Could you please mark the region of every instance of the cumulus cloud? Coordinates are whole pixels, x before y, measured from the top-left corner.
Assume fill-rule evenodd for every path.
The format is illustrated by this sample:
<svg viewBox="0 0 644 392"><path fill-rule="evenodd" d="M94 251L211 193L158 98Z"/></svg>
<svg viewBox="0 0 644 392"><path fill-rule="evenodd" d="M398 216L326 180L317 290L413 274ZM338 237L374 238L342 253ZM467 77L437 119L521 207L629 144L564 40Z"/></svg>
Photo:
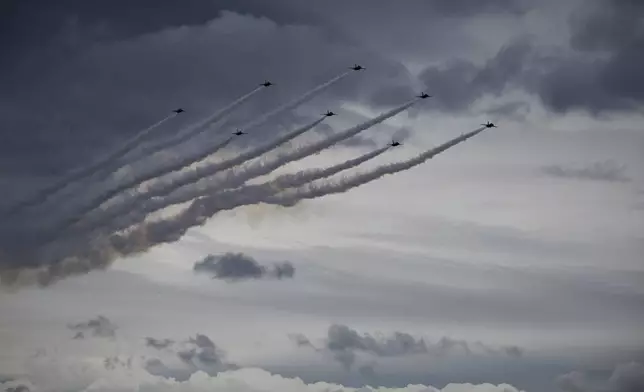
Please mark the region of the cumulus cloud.
<svg viewBox="0 0 644 392"><path fill-rule="evenodd" d="M93 319L75 324L69 324L68 328L76 332L73 338L76 339L83 339L88 333L95 337L103 337L114 338L118 326L111 321L106 317L100 315Z"/></svg>
<svg viewBox="0 0 644 392"><path fill-rule="evenodd" d="M599 380L585 372L575 371L568 373L557 378L556 383L558 388L564 392L639 392L644 391L644 364L636 362L618 364L608 378L609 379Z"/></svg>
<svg viewBox="0 0 644 392"><path fill-rule="evenodd" d="M497 348L491 347L481 342L469 342L444 336L435 343L428 342L423 338L417 338L408 333L396 331L389 335L361 333L345 325L333 324L328 328L326 337L323 341L323 347L316 347L310 339L301 333L290 334L289 338L299 347L309 347L319 352L330 352L335 360L349 370L356 361L356 353L366 354L377 357L395 357L417 355L430 355L437 356L458 354L467 355L481 354L488 355L497 355L518 358L523 356L523 349L517 346L506 346Z"/></svg>
<svg viewBox="0 0 644 392"><path fill-rule="evenodd" d="M212 391L229 392L254 392L259 391L274 392L326 392L330 391L339 392L523 392L514 386L507 384L450 384L441 389L428 385L410 385L401 388L371 387L354 388L325 382L319 382L308 384L298 378L289 378L273 374L259 368L245 368L243 369L221 372L215 375L211 375L203 371L198 371L185 379L176 379L150 376L135 370L116 369L97 374L94 380L86 383L77 390L92 391L157 392L208 392ZM59 390L70 390L52 374L50 378L42 377L40 383L33 385L32 391L49 391L54 386ZM25 392L30 389L15 390L14 392ZM32 384L23 384L26 388Z"/></svg>
<svg viewBox="0 0 644 392"><path fill-rule="evenodd" d="M628 182L632 179L626 174L626 165L617 163L611 159L606 161L599 161L585 166L559 165L553 165L545 166L541 169L545 174L556 177L598 181L617 182Z"/></svg>
<svg viewBox="0 0 644 392"><path fill-rule="evenodd" d="M219 256L209 255L202 260L195 263L192 269L197 273L206 273L212 275L213 278L231 281L236 281L250 279L258 279L272 277L279 279L288 278L292 278L295 273L295 267L289 262L276 263L271 267L262 266L253 258L242 253L226 253Z"/></svg>

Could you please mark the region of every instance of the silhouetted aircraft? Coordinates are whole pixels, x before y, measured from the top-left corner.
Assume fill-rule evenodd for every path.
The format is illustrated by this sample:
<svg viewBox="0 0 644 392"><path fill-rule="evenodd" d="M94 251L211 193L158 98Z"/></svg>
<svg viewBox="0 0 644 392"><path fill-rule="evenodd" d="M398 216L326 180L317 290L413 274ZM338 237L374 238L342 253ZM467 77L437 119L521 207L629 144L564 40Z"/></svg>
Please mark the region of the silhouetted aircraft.
<svg viewBox="0 0 644 392"><path fill-rule="evenodd" d="M354 66L349 68L353 70L356 71L363 70L367 69L357 64L353 64L355 65Z"/></svg>
<svg viewBox="0 0 644 392"><path fill-rule="evenodd" d="M392 140L392 141L389 145L389 146L394 147L402 145L403 144L397 141Z"/></svg>
<svg viewBox="0 0 644 392"><path fill-rule="evenodd" d="M325 114L323 115L328 117L336 115L337 114L331 111L326 111L328 112L324 113Z"/></svg>
<svg viewBox="0 0 644 392"><path fill-rule="evenodd" d="M418 97L422 99L425 99L432 96L430 95L429 95L424 92L421 93L421 94L416 97Z"/></svg>
<svg viewBox="0 0 644 392"><path fill-rule="evenodd" d="M496 125L488 121L488 122L484 124L480 124L486 127L487 128L497 127Z"/></svg>
<svg viewBox="0 0 644 392"><path fill-rule="evenodd" d="M246 134L248 134L239 129L237 129L236 132L232 133L237 136L243 135Z"/></svg>
<svg viewBox="0 0 644 392"><path fill-rule="evenodd" d="M267 80L265 82L261 84L261 85L265 87L269 87L269 86L273 85L273 83Z"/></svg>
<svg viewBox="0 0 644 392"><path fill-rule="evenodd" d="M173 112L178 114L184 112L185 110L181 108L179 108L174 110L173 111Z"/></svg>

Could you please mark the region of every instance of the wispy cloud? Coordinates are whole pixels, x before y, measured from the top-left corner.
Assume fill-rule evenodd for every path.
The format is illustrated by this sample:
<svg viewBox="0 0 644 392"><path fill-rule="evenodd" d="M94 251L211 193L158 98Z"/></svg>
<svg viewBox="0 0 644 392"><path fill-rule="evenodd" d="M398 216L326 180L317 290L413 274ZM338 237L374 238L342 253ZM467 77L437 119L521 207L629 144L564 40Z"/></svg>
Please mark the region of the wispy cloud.
<svg viewBox="0 0 644 392"><path fill-rule="evenodd" d="M611 159L604 161L598 161L591 164L581 165L566 165L558 164L545 166L541 168L542 172L548 175L555 177L577 179L597 181L618 182L630 182L631 178L626 173L627 169L625 164L619 164Z"/></svg>

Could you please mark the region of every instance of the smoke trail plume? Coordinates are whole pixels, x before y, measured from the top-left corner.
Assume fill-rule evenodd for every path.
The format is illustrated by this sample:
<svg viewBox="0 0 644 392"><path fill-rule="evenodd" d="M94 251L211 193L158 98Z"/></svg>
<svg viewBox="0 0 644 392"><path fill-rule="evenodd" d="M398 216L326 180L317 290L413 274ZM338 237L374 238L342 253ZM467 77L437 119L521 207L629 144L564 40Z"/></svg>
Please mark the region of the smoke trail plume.
<svg viewBox="0 0 644 392"><path fill-rule="evenodd" d="M88 213L97 208L103 203L122 192L128 189L139 185L144 182L182 168L190 164L186 158L172 164L167 167L159 167L152 171L134 176L120 184L116 187L96 196L83 206L74 214L66 218L61 222L57 226L52 232L56 235L60 234L60 231L78 222ZM228 145L233 139L233 137L228 137L214 146L208 149L208 154L203 153L203 158L215 153Z"/></svg>
<svg viewBox="0 0 644 392"><path fill-rule="evenodd" d="M213 194L218 191L226 193L228 198L236 199L236 196L242 196L249 193L256 195L256 203L285 189L302 186L312 181L328 177L357 166L380 155L391 147L386 146L341 163L325 168L304 170L294 174L286 174L279 176L275 179L261 184L251 185L235 190L225 190L233 187L224 187L217 184L198 189L183 188L164 198L150 199L137 208L132 210L130 214L121 216L106 228L106 232L114 232L122 230L144 221L149 214L172 205L184 203L196 198ZM239 201L243 200L247 200L240 197Z"/></svg>
<svg viewBox="0 0 644 392"><path fill-rule="evenodd" d="M106 165L120 158L135 148L141 140L148 136L154 130L164 123L178 115L178 113L173 113L139 132L134 136L123 143L117 148L88 166L77 169L67 175L62 179L37 193L33 198L27 199L12 208L9 212L5 214L4 218L10 217L27 208L46 202L49 197L71 184L90 176L95 173L105 169Z"/></svg>
<svg viewBox="0 0 644 392"><path fill-rule="evenodd" d="M224 118L235 109L244 103L260 91L266 88L261 86L240 97L226 106L220 109L206 118L199 122L190 126L188 130L171 137L148 146L143 146L138 154L124 161L120 162L120 166L130 165L142 159L158 152L162 150L174 147L208 130L210 125Z"/></svg>
<svg viewBox="0 0 644 392"><path fill-rule="evenodd" d="M307 131L326 118L326 116L312 123L278 139L273 142L257 148L230 160L198 168L172 181L153 184L147 192L137 195L130 199L112 207L103 212L98 220L91 224L92 228L105 223L121 214L127 213L137 207L143 200L152 197L165 195L183 186L194 183L202 179L245 162L273 149L298 135ZM287 163L309 156L357 134L394 116L407 109L419 101L419 98L415 98L374 118L315 143L300 148L290 153L285 154L266 165L258 164L254 165L235 178L229 178L223 186L229 187L241 185L248 179L261 175L266 174ZM197 189L188 191L195 195L188 199L194 198L200 194L198 185Z"/></svg>
<svg viewBox="0 0 644 392"><path fill-rule="evenodd" d="M291 191L275 188L251 186L221 193L193 201L190 207L173 217L160 221L146 222L123 234L119 234L107 232L95 238L82 237L53 243L41 249L36 258L28 257L17 263L0 263L0 281L3 285L14 286L36 283L46 286L68 276L84 274L92 270L106 268L117 258L143 252L156 245L179 240L190 227L201 225L211 216L220 211L246 205L262 202L287 206L292 205L303 199L319 197L333 193L343 192L371 181L387 174L391 174L408 169L422 163L436 155L482 132L484 127L460 136L437 147L427 151L410 160L383 166L371 171L353 176L339 182L322 184L316 187L304 187ZM290 185L297 184L289 180L280 180Z"/></svg>
<svg viewBox="0 0 644 392"><path fill-rule="evenodd" d="M157 244L176 241L182 237L189 228L202 224L215 213L245 205L261 203L291 206L304 199L316 198L336 193L342 193L359 186L375 180L385 175L407 170L424 162L483 131L486 127L482 127L462 135L423 153L409 160L383 166L368 172L349 177L336 183L326 183L316 187L310 186L275 195L263 187L246 187L236 191L230 191L195 200L188 208L172 218L143 225L132 231L128 236L120 237L117 249L121 252L141 252Z"/></svg>
<svg viewBox="0 0 644 392"><path fill-rule="evenodd" d="M142 201L150 197L165 195L183 186L197 181L203 178L238 165L255 158L304 133L324 121L325 116L315 121L283 135L272 141L227 160L198 167L179 176L175 180L162 181L152 184L148 190L142 193L135 194L126 200L107 209L96 218L100 223L136 206ZM59 232L80 221L84 215L98 207L104 202L120 192L133 186L129 183L125 183L104 195L91 205L86 206L81 212L66 220L56 228L55 232ZM184 159L173 166L174 171L189 165ZM159 171L158 175L146 179L152 179L171 171Z"/></svg>
<svg viewBox="0 0 644 392"><path fill-rule="evenodd" d="M327 183L316 186L312 184L307 187L284 193L275 196L264 202L270 204L277 204L283 206L291 206L304 199L309 199L316 198L332 194L342 193L375 180L386 175L393 174L410 169L423 163L450 148L482 132L487 127L482 127L468 133L462 135L434 148L424 152L413 158L405 161L394 163L380 167L369 172L363 173L347 178L335 183Z"/></svg>
<svg viewBox="0 0 644 392"><path fill-rule="evenodd" d="M413 100L402 105L363 123L336 134L320 141L306 145L280 155L266 162L257 162L236 172L230 172L223 180L210 180L206 186L209 189L225 189L234 188L243 185L247 180L267 174L288 163L302 159L319 152L355 135L367 129L384 121L405 110L418 101Z"/></svg>
<svg viewBox="0 0 644 392"><path fill-rule="evenodd" d="M62 228L66 227L79 221L83 215L89 212L111 198L127 189L137 186L144 182L174 171L180 170L188 166L194 162L200 161L213 153L213 146L207 146L202 150L191 156L185 158L168 167L161 167L147 173L140 173L115 188L104 193L92 199L74 216L68 219L63 223ZM305 93L299 97L279 107L255 120L243 127L246 131L267 121L271 118L287 110L295 108L313 97L353 72L345 72L319 85Z"/></svg>

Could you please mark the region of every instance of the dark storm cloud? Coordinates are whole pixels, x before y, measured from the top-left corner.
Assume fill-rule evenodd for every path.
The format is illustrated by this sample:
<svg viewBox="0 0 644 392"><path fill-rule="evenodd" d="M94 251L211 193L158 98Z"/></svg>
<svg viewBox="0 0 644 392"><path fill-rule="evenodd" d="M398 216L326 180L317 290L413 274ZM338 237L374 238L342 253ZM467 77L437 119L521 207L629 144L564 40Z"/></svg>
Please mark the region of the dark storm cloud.
<svg viewBox="0 0 644 392"><path fill-rule="evenodd" d="M209 255L202 260L195 263L192 269L196 272L203 273L207 273L218 279L233 281L248 279L258 279L272 277L279 279L286 278L292 278L296 270L290 262L277 263L270 267L266 267L261 265L253 258L242 253L226 253L220 256Z"/></svg>
<svg viewBox="0 0 644 392"><path fill-rule="evenodd" d="M644 8L641 2L601 2L583 5L571 19L571 53L535 45L532 39L518 38L507 44L494 56L482 64L463 59L451 60L439 65L429 67L421 73L420 78L436 96L435 100L441 109L456 111L467 109L477 100L487 95L498 96L509 89L521 89L537 95L547 108L556 112L565 112L576 109L586 110L594 114L610 110L640 110L644 103L644 77L640 71L644 66Z"/></svg>
<svg viewBox="0 0 644 392"><path fill-rule="evenodd" d="M586 372L574 371L561 376L557 378L556 384L559 389L564 392L639 392L644 390L644 364L637 362L618 364L607 379L601 379Z"/></svg>
<svg viewBox="0 0 644 392"><path fill-rule="evenodd" d="M405 69L394 62L385 60L353 37L352 29L368 30L386 19L390 28L407 25L401 20L472 17L483 14L519 14L526 10L526 2L517 0L453 1L408 1L404 6L388 1L373 1L306 3L294 0L271 2L259 0L192 0L179 3L170 0L129 2L66 0L53 2L44 0L2 1L0 16L0 43L5 50L0 60L0 77L3 126L1 162L4 171L52 175L89 159L99 150L150 122L176 105L190 106L192 110L222 103L263 78L274 78L280 83L281 97L356 61L368 63L373 77L368 76L362 96L375 94L380 105L395 101L410 91ZM360 95L354 83L344 90L345 94ZM221 17L222 27L208 29L209 24Z"/></svg>
<svg viewBox="0 0 644 392"><path fill-rule="evenodd" d="M631 178L627 174L626 166L611 160L600 161L584 166L551 165L545 166L541 169L545 174L555 177L588 180L614 182L630 182Z"/></svg>
<svg viewBox="0 0 644 392"><path fill-rule="evenodd" d="M454 111L465 110L477 100L488 94L499 96L508 88L522 81L526 68L532 62L533 50L532 43L527 39L519 39L505 46L493 57L480 66L464 59L458 59L450 60L441 65L429 67L420 74L420 78L427 87L428 91L434 95L433 99L439 109Z"/></svg>
<svg viewBox="0 0 644 392"><path fill-rule="evenodd" d="M111 321L106 317L100 315L95 318L84 322L68 325L68 328L74 331L78 331L77 332L73 339L78 339L86 333L91 333L92 336L99 337L107 337L114 338L118 326ZM78 333L84 334L79 336Z"/></svg>

